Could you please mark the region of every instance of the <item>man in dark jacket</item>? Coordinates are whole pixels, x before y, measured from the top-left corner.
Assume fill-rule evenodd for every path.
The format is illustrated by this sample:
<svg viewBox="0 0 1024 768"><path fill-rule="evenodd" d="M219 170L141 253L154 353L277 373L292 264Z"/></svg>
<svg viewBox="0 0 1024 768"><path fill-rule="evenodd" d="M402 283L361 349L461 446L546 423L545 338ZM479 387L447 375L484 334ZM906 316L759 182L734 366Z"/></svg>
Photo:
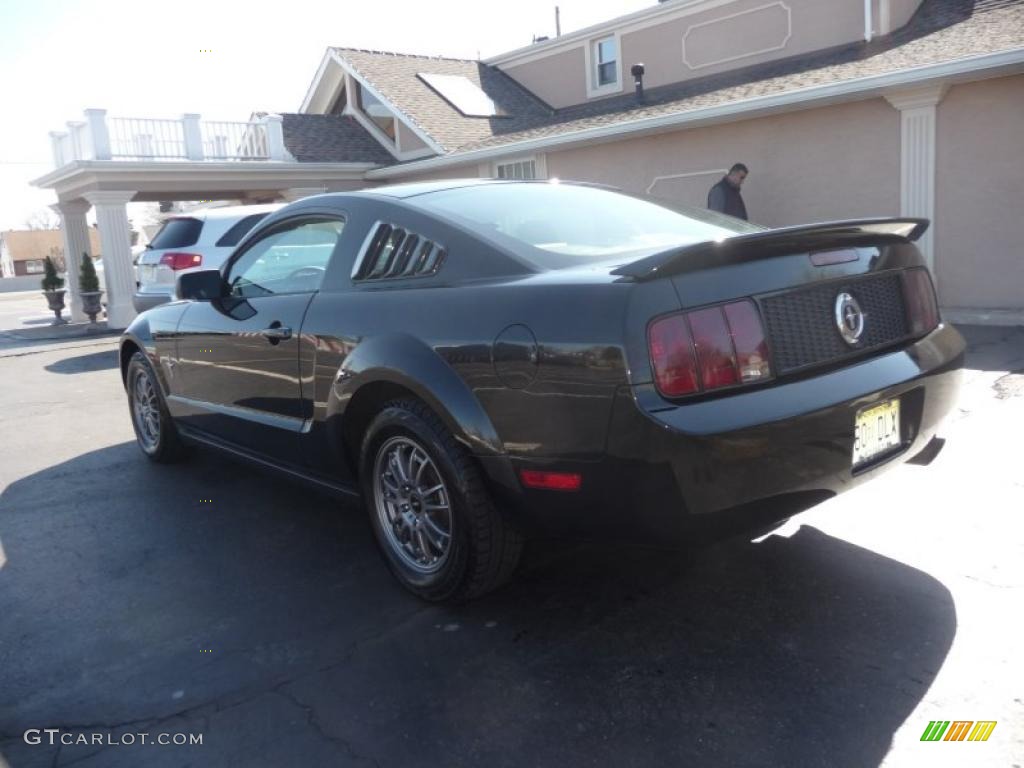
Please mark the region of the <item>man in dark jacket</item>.
<svg viewBox="0 0 1024 768"><path fill-rule="evenodd" d="M711 188L708 195L707 207L712 210L724 213L747 221L748 217L745 205L740 193L741 186L748 174L748 168L743 163L736 163L731 168L728 174Z"/></svg>

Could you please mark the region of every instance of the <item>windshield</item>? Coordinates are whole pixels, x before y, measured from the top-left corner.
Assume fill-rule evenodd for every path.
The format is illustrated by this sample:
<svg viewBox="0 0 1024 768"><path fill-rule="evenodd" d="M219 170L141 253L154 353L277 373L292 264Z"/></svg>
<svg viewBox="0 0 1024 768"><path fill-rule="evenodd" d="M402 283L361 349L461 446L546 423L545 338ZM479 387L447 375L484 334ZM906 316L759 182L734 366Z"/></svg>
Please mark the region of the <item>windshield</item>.
<svg viewBox="0 0 1024 768"><path fill-rule="evenodd" d="M736 234L759 231L760 227L706 210L673 209L664 203L595 187L553 183L481 184L417 196L412 202L455 219L461 219L498 242L507 239L532 247L527 256L541 268L558 268L589 262L606 261L620 256L639 257L672 247L725 238Z"/></svg>

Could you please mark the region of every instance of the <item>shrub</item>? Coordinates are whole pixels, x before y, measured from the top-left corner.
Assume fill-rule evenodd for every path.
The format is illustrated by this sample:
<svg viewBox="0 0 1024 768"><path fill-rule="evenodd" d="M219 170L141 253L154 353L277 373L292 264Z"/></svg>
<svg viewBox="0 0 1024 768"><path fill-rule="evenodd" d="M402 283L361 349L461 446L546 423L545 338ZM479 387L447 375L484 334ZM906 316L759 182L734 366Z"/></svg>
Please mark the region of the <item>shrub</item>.
<svg viewBox="0 0 1024 768"><path fill-rule="evenodd" d="M97 274L91 258L87 253L83 253L80 269L79 282L79 289L81 293L94 292L98 292L100 288Z"/></svg>
<svg viewBox="0 0 1024 768"><path fill-rule="evenodd" d="M64 284L64 279L59 277L55 263L51 256L46 256L44 263L44 276L42 279L41 284L44 291L55 291L61 289Z"/></svg>

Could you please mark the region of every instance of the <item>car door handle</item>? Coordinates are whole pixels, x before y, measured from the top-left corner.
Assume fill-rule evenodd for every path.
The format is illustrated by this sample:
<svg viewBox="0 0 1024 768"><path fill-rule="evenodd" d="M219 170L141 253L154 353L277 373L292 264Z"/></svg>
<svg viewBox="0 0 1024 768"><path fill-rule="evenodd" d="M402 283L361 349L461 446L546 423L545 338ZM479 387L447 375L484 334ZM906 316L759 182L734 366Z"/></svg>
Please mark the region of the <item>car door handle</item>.
<svg viewBox="0 0 1024 768"><path fill-rule="evenodd" d="M268 327L258 332L272 344L276 344L283 340L287 340L291 338L292 334L291 328L281 326L280 322L276 321Z"/></svg>

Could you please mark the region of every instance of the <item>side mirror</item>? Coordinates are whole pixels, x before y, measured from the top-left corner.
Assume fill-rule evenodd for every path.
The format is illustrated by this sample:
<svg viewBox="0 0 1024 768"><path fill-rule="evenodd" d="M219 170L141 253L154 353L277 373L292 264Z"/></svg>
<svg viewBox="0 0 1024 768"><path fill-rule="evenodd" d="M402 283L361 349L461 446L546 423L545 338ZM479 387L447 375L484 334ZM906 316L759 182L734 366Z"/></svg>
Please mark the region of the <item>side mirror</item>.
<svg viewBox="0 0 1024 768"><path fill-rule="evenodd" d="M221 298L226 294L226 287L220 271L216 269L200 269L184 272L178 275L176 281L176 296L180 299L200 301Z"/></svg>

